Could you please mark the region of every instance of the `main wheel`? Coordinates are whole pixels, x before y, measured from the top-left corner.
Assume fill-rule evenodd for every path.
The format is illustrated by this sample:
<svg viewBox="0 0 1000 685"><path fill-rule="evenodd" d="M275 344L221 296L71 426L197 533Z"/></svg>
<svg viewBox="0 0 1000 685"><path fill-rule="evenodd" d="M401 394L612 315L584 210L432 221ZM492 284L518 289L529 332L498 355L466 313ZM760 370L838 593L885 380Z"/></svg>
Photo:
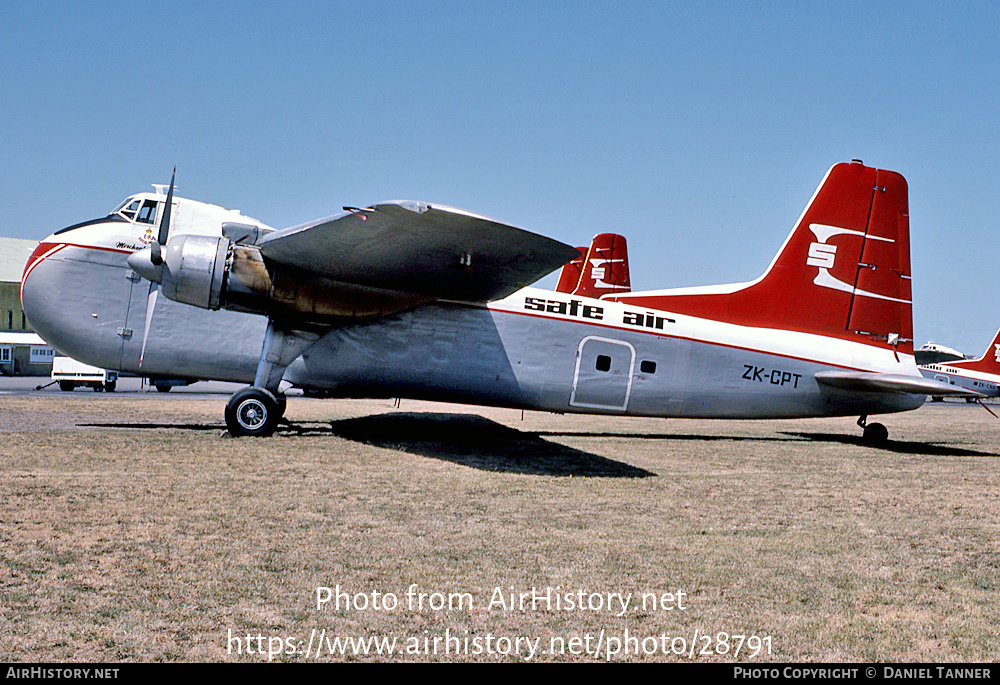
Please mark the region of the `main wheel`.
<svg viewBox="0 0 1000 685"><path fill-rule="evenodd" d="M59 381L59 386L61 391L68 392L72 392L75 388L75 383L72 381Z"/></svg>
<svg viewBox="0 0 1000 685"><path fill-rule="evenodd" d="M231 397L226 406L225 415L226 422L229 433L234 437L249 436L261 437L270 435L274 432L281 414L279 403L273 394L263 388L252 386L238 391Z"/></svg>

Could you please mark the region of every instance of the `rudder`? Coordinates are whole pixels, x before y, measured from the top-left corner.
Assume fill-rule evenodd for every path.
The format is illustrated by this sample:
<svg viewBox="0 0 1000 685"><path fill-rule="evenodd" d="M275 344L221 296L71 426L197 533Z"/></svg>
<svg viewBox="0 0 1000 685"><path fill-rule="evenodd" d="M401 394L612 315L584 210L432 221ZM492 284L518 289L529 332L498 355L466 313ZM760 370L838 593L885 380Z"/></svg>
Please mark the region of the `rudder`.
<svg viewBox="0 0 1000 685"><path fill-rule="evenodd" d="M862 337L874 343L883 342L902 352L912 353L912 310L910 280L908 196L906 180L898 173L867 167L857 161L832 167L764 275L750 283L634 294L611 299L739 325L798 331L851 339Z"/></svg>

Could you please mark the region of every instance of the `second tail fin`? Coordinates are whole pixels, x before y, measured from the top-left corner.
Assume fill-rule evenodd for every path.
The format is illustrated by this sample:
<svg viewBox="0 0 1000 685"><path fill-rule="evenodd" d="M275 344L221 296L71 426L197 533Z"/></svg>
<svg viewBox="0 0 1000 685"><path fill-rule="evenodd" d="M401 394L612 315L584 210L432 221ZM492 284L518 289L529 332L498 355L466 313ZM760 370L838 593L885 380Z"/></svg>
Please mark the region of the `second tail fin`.
<svg viewBox="0 0 1000 685"><path fill-rule="evenodd" d="M578 248L581 252L581 256L565 265L562 269L556 291L587 297L599 298L605 295L617 294L631 292L626 240L623 235L608 233L595 235L589 248Z"/></svg>
<svg viewBox="0 0 1000 685"><path fill-rule="evenodd" d="M944 362L940 363L941 366L945 366L993 374L1000 375L1000 331L998 331L984 353L980 358L972 360Z"/></svg>

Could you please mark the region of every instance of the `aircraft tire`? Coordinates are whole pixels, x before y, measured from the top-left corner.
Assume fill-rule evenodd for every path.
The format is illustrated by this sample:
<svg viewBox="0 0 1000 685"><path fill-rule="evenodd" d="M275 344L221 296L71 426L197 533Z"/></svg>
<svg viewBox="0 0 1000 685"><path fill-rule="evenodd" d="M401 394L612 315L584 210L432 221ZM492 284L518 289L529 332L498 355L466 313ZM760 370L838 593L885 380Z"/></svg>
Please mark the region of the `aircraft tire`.
<svg viewBox="0 0 1000 685"><path fill-rule="evenodd" d="M884 425L879 423L873 423L865 426L863 432L863 439L866 443L874 445L884 445L888 440L888 431Z"/></svg>
<svg viewBox="0 0 1000 685"><path fill-rule="evenodd" d="M238 437L248 436L253 437L265 437L273 434L281 415L281 408L278 400L272 393L263 388L252 386L236 392L228 401L225 412L225 417L228 431L231 436Z"/></svg>

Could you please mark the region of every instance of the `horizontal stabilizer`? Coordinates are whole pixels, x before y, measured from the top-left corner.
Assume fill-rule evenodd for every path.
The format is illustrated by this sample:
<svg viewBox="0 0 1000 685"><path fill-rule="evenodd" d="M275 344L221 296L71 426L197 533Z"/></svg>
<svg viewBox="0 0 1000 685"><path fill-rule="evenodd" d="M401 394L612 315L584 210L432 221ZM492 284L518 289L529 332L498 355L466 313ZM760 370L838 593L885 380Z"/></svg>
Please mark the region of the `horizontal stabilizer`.
<svg viewBox="0 0 1000 685"><path fill-rule="evenodd" d="M537 234L454 208L411 201L394 201L363 208L349 208L342 214L272 233L259 242L261 253L266 260L338 281L439 298L478 302L500 299L548 274L579 255L577 248Z"/></svg>
<svg viewBox="0 0 1000 685"><path fill-rule="evenodd" d="M940 397L947 396L973 398L986 396L981 393L958 386L926 378L908 375L865 372L825 371L815 374L816 380L822 384L842 389L854 391L887 392L910 394L917 394Z"/></svg>

